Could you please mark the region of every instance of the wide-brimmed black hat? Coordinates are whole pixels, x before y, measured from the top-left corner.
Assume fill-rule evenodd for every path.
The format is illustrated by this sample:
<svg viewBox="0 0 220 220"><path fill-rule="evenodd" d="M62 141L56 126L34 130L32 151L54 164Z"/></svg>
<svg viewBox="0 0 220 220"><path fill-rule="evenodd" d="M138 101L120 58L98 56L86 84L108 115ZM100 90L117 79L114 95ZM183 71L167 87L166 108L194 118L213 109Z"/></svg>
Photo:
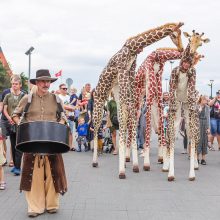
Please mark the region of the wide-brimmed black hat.
<svg viewBox="0 0 220 220"><path fill-rule="evenodd" d="M30 79L30 82L35 85L36 85L36 80L51 80L49 81L53 82L57 80L57 78L51 78L51 76L49 72L49 70L45 69L39 69L41 70L37 70L36 74L36 78L32 79Z"/></svg>

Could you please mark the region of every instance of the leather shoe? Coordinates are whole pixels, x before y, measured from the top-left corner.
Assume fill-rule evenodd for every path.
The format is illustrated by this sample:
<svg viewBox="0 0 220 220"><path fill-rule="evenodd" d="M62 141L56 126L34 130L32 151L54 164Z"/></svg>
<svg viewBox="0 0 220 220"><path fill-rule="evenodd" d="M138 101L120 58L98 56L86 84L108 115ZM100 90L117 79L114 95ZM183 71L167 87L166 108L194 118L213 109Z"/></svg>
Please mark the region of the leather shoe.
<svg viewBox="0 0 220 220"><path fill-rule="evenodd" d="M41 214L33 212L28 212L28 217L33 218L38 216L39 215Z"/></svg>
<svg viewBox="0 0 220 220"><path fill-rule="evenodd" d="M58 210L56 209L51 209L46 211L51 214L57 213Z"/></svg>

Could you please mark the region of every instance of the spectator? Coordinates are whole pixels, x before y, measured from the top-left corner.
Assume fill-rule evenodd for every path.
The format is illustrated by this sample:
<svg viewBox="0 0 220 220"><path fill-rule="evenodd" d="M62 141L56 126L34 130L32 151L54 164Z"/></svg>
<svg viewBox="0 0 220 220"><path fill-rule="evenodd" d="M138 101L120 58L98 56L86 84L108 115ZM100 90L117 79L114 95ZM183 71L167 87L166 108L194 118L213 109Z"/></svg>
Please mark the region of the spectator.
<svg viewBox="0 0 220 220"><path fill-rule="evenodd" d="M169 102L169 94L168 92L164 92L163 95L163 115L164 129L164 133L166 138L166 134L168 123L168 116L169 104L168 106Z"/></svg>
<svg viewBox="0 0 220 220"><path fill-rule="evenodd" d="M169 103L169 93L168 92L164 92L163 95L163 109L166 105L167 107Z"/></svg>
<svg viewBox="0 0 220 220"><path fill-rule="evenodd" d="M71 106L70 103L70 97L67 93L67 88L66 84L60 84L59 88L60 92L59 97L62 101L63 102L63 106L65 110L69 125L71 130L69 140L71 150L75 151L74 150L74 147L72 146L73 144L73 132L74 120L73 122L74 118L74 113L75 107Z"/></svg>
<svg viewBox="0 0 220 220"><path fill-rule="evenodd" d="M180 128L179 130L180 134L183 138L183 144L184 148L182 152L180 153L185 154L187 154L188 138L186 130L186 124L184 116L182 115L181 117Z"/></svg>
<svg viewBox="0 0 220 220"><path fill-rule="evenodd" d="M105 125L106 125L105 116L104 116L100 126L98 130L98 155L102 154L103 152L104 135L103 134L106 128ZM89 127L90 137L92 136L93 139L92 140L94 139L94 128L92 120ZM91 144L92 148L93 150L93 147Z"/></svg>
<svg viewBox="0 0 220 220"><path fill-rule="evenodd" d="M212 99L209 103L209 104L211 108L210 114L211 128L211 136L210 141L211 143L210 150L214 150L213 144L214 138L215 137L217 137L218 147L219 151L220 149L220 90L216 93L216 97Z"/></svg>
<svg viewBox="0 0 220 220"><path fill-rule="evenodd" d="M92 84L88 83L86 84L85 85L85 97L88 101L91 97L91 85Z"/></svg>
<svg viewBox="0 0 220 220"><path fill-rule="evenodd" d="M77 89L72 86L71 85L70 92L70 105L74 107L74 113L73 111L74 115L73 122L70 122L74 124L75 122L75 127L73 124L72 126L76 128L74 129L77 129L78 123L78 119L80 111L79 109L78 102L78 97L76 93L77 93Z"/></svg>
<svg viewBox="0 0 220 220"><path fill-rule="evenodd" d="M11 127L5 115L4 116L3 107L3 101L5 97L8 93L11 93L12 89L13 88L7 88L9 89L5 89L2 94L0 102L0 112L2 112L1 119L1 127L5 132L6 130L6 137L3 141L4 149L6 153L7 150L6 143L5 139L6 141L7 136L9 136L10 132L10 127ZM12 157L13 159L12 154L12 150L10 147L10 159L9 166L12 167L14 166L14 163ZM13 79L17 80L21 80L20 76L16 74L13 74L10 79L10 81L11 83ZM26 92L24 91L23 91L24 93Z"/></svg>
<svg viewBox="0 0 220 220"><path fill-rule="evenodd" d="M86 94L87 94L85 88L83 88L81 93L79 97L79 102L78 103L80 107L82 113L86 113L87 111L87 107L89 99L87 99Z"/></svg>
<svg viewBox="0 0 220 220"><path fill-rule="evenodd" d="M199 145L197 150L198 158L198 163L200 160L199 155L202 154L201 164L204 165L206 165L205 156L207 154L208 142L208 135L207 135L210 131L210 109L208 105L207 106L208 100L206 96L200 96L199 103L198 101L199 106L199 110L200 132L200 138Z"/></svg>
<svg viewBox="0 0 220 220"><path fill-rule="evenodd" d="M183 104L181 107L181 118L179 128L179 132L180 134L183 138L183 147L184 147L182 152L180 153L185 154L187 154L187 148L190 155L191 144L190 146L190 141L188 137L188 132L187 127L186 118L184 114Z"/></svg>
<svg viewBox="0 0 220 220"><path fill-rule="evenodd" d="M0 190L4 190L5 189L5 185L4 172L3 166L6 161L5 154L4 146L3 142L5 138L3 134L1 127L0 129Z"/></svg>
<svg viewBox="0 0 220 220"><path fill-rule="evenodd" d="M77 129L78 125L78 121L80 114L80 108L78 105L75 107L74 114L74 119L75 125L75 129Z"/></svg>
<svg viewBox="0 0 220 220"><path fill-rule="evenodd" d="M92 84L88 83L83 87L81 94L79 96L79 104L82 108L82 112L83 110L85 111L87 107L88 102L91 97L91 85Z"/></svg>
<svg viewBox="0 0 220 220"><path fill-rule="evenodd" d="M92 120L93 111L94 101L94 97L95 89L93 89L91 93L91 95L90 99L88 103L87 110L89 121L88 119L89 129L87 138L89 147L91 149L93 149L93 143L94 137L93 128L91 130L90 127L93 127Z"/></svg>
<svg viewBox="0 0 220 220"><path fill-rule="evenodd" d="M19 102L25 94L21 90L21 86L22 86L20 78L13 78L11 82L12 86L11 88L11 92L6 95L3 101L4 109L3 111L9 123L10 127L9 135L10 137L11 147L14 166L11 171L13 173L16 175L20 175L20 170L22 154L20 151L16 150L15 145L16 147L16 126L13 120L12 119L12 114Z"/></svg>
<svg viewBox="0 0 220 220"><path fill-rule="evenodd" d="M119 128L119 124L117 114L117 104L114 98L114 95L112 91L110 95L111 100L107 103L108 114L107 127L111 128L110 129L111 135L112 136L113 148L114 148L113 155L117 155L118 153L118 148L116 144L116 130L120 129Z"/></svg>
<svg viewBox="0 0 220 220"><path fill-rule="evenodd" d="M98 131L98 155L102 154L103 152L103 135L104 125L103 120L101 124L101 125Z"/></svg>
<svg viewBox="0 0 220 220"><path fill-rule="evenodd" d="M71 95L70 96L70 104L75 107L77 105L78 97L76 93L77 93L77 89L71 86L70 91Z"/></svg>
<svg viewBox="0 0 220 220"><path fill-rule="evenodd" d="M88 151L87 137L88 129L88 125L89 127L88 123L85 123L85 119L82 117L80 117L78 121L78 125L77 129L78 137L77 136L78 147L77 152L81 152L81 146L84 145L85 151L85 152Z"/></svg>
<svg viewBox="0 0 220 220"><path fill-rule="evenodd" d="M146 116L147 108L146 99L145 99L141 108L140 112L140 116L138 122L138 128L137 132L138 140L138 149L142 149L144 148L146 132Z"/></svg>

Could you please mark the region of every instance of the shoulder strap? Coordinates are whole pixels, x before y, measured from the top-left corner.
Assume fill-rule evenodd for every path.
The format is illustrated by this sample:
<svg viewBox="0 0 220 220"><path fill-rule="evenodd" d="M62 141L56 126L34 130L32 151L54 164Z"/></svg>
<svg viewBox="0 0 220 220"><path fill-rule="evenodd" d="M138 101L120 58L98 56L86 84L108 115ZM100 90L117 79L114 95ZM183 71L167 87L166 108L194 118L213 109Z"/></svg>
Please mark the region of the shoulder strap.
<svg viewBox="0 0 220 220"><path fill-rule="evenodd" d="M21 92L20 96L21 94L21 99L25 94L22 90Z"/></svg>
<svg viewBox="0 0 220 220"><path fill-rule="evenodd" d="M28 101L25 107L24 106L24 110L20 118L19 124L22 122L25 117L26 113L27 113L31 103L33 94L32 92L28 94Z"/></svg>
<svg viewBox="0 0 220 220"><path fill-rule="evenodd" d="M33 93L32 92L28 94L28 101L24 109L24 113L26 114L29 108L32 101Z"/></svg>
<svg viewBox="0 0 220 220"><path fill-rule="evenodd" d="M57 104L58 109L57 110L57 114L56 112L57 116L57 121L60 121L62 117L65 121L66 121L66 124L68 120L67 119L64 112L63 106L61 104L61 100L59 96L55 94L54 94Z"/></svg>

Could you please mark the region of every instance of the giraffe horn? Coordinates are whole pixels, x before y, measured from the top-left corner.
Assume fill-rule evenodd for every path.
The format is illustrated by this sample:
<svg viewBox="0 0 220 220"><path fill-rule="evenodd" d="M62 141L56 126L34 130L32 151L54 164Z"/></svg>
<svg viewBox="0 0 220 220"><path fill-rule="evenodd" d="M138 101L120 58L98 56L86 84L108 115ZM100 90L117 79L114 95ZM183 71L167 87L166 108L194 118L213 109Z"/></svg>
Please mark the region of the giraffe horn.
<svg viewBox="0 0 220 220"><path fill-rule="evenodd" d="M193 34L195 34L195 30L192 30Z"/></svg>
<svg viewBox="0 0 220 220"><path fill-rule="evenodd" d="M178 27L180 27L184 25L184 22L179 22Z"/></svg>
<svg viewBox="0 0 220 220"><path fill-rule="evenodd" d="M204 34L204 31L200 36L201 38Z"/></svg>

